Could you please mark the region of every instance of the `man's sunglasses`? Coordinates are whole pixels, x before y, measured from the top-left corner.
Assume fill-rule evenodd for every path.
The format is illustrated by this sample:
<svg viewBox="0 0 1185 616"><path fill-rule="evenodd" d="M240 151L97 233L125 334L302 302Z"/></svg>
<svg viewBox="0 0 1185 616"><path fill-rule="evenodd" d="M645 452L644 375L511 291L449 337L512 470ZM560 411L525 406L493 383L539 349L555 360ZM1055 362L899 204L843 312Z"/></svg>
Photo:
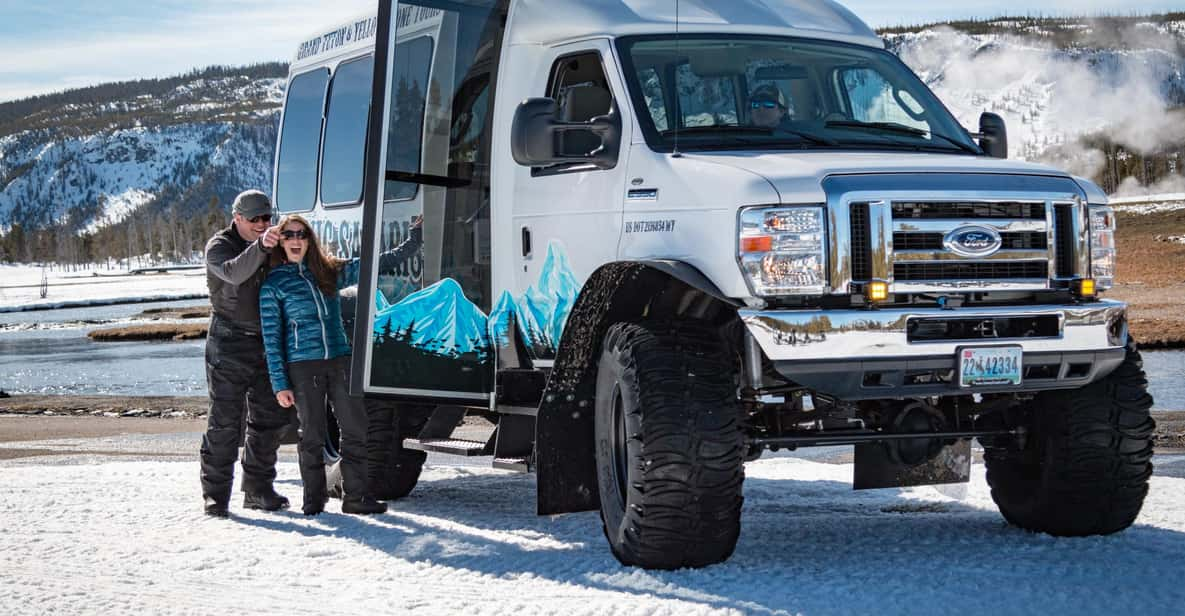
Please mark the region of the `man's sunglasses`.
<svg viewBox="0 0 1185 616"><path fill-rule="evenodd" d="M263 223L269 223L273 220L271 215L261 215L247 219L249 222L254 224Z"/></svg>
<svg viewBox="0 0 1185 616"><path fill-rule="evenodd" d="M305 230L285 230L280 232L282 239L306 239L309 237L309 233Z"/></svg>
<svg viewBox="0 0 1185 616"><path fill-rule="evenodd" d="M782 106L775 101L764 100L766 101L750 101L750 107L755 110L763 108L766 109L772 109L779 108Z"/></svg>

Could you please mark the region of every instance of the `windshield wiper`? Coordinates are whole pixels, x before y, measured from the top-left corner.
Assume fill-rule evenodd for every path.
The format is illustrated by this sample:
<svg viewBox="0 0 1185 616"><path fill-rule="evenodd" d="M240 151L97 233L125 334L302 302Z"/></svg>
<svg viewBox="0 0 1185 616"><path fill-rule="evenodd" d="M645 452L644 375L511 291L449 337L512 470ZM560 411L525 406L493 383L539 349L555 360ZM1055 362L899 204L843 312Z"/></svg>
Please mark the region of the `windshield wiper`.
<svg viewBox="0 0 1185 616"><path fill-rule="evenodd" d="M774 128L756 126L724 125L716 125L714 126L698 126L662 131L661 136L665 138L673 135L677 132L681 134L732 133L757 134L773 136L777 133L785 133L799 137L815 144L833 146L838 145L838 142L820 135L781 126Z"/></svg>
<svg viewBox="0 0 1185 616"><path fill-rule="evenodd" d="M851 120L833 120L825 123L825 127L856 128L863 128L921 137L931 136L940 138L967 152L978 155L983 152L956 139L940 133L892 122L866 122Z"/></svg>

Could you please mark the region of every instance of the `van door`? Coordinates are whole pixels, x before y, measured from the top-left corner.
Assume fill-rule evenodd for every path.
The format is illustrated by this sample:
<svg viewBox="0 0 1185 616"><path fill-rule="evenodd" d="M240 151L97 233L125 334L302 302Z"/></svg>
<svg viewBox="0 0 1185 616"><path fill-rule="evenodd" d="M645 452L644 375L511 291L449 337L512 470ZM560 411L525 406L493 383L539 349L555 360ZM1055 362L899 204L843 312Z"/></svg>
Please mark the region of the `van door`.
<svg viewBox="0 0 1185 616"><path fill-rule="evenodd" d="M582 286L597 266L616 260L622 225L626 161L620 159L612 170L584 163L539 167L514 166L513 222L516 238L522 243L515 255L513 302L517 311L520 330L536 367L549 367L555 356L566 319ZM592 41L554 47L541 65L548 72L537 74L530 96L545 96L557 100L563 121L580 122L608 114L612 108L624 114L625 93L613 69L613 57L608 41ZM600 138L588 131L565 133L557 144L565 154L581 155L600 147ZM630 121L623 121L621 143L630 143Z"/></svg>
<svg viewBox="0 0 1185 616"><path fill-rule="evenodd" d="M490 122L508 0L423 1L384 1L380 3L363 225L363 255L360 278L352 389L354 393L399 398L429 398L470 404L488 400L493 382L493 359L486 327L490 305ZM386 290L397 277L389 270L410 251L417 250L421 288L401 298L398 289ZM384 236L412 216L422 216L422 243L385 248ZM411 50L408 45L422 37L426 44Z"/></svg>

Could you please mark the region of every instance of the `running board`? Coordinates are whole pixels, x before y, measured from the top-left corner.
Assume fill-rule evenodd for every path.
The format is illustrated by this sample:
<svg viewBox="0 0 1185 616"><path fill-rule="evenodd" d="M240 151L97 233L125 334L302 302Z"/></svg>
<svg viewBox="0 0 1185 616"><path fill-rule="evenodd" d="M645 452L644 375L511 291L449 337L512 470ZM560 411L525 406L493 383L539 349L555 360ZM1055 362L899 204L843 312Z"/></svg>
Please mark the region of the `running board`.
<svg viewBox="0 0 1185 616"><path fill-rule="evenodd" d="M487 451L487 444L483 442L460 439L416 439L408 438L403 441L404 447L409 449L470 457L491 455L493 451Z"/></svg>
<svg viewBox="0 0 1185 616"><path fill-rule="evenodd" d="M524 473L528 473L532 470L528 459L524 458L495 458L492 463L493 468Z"/></svg>

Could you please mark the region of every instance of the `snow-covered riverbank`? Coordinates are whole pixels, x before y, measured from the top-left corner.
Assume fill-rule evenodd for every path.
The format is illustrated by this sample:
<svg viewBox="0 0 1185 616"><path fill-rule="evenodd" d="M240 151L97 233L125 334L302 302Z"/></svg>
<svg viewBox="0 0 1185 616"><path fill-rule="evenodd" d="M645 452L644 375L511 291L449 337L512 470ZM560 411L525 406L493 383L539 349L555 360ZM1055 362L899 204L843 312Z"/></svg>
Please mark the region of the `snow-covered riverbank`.
<svg viewBox="0 0 1185 616"><path fill-rule="evenodd" d="M110 270L102 269L71 271L43 269L35 266L21 265L0 265L0 312L48 309L131 302L167 301L207 297L205 273L202 269L132 275L125 270ZM46 297L41 297L43 272L46 278Z"/></svg>

